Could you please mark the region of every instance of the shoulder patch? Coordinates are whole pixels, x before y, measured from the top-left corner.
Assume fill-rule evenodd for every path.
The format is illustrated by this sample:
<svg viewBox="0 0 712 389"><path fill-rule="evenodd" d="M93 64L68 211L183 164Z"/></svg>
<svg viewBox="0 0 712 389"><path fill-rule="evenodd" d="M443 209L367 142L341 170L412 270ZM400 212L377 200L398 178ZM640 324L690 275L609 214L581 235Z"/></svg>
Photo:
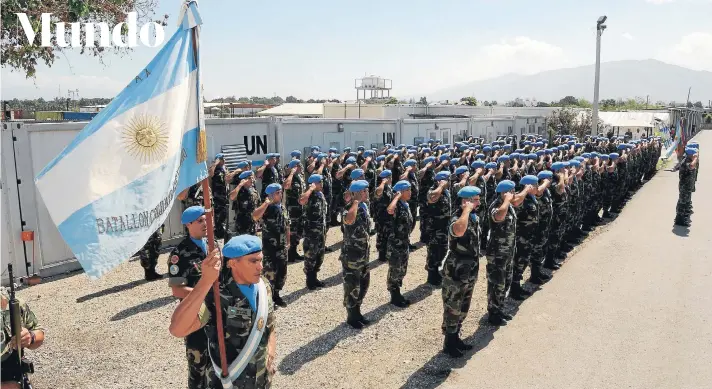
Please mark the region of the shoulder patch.
<svg viewBox="0 0 712 389"><path fill-rule="evenodd" d="M170 274L175 275L177 275L179 271L179 270L178 266L174 264L169 267Z"/></svg>
<svg viewBox="0 0 712 389"><path fill-rule="evenodd" d="M170 263L175 265L176 264L179 262L179 258L178 255L173 255L170 259Z"/></svg>

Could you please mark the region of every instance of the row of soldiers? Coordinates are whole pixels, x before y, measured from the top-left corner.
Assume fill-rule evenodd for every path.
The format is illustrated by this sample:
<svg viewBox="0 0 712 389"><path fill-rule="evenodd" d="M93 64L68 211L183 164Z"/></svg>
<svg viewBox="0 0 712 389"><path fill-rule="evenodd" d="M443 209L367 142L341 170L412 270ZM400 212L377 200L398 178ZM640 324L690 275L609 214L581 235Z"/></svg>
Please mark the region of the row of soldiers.
<svg viewBox="0 0 712 389"><path fill-rule="evenodd" d="M227 216L230 202L235 213L235 234L261 235L264 257L264 275L271 283L272 299L277 306L287 306L279 294L286 282L287 262L303 260L307 287L312 290L325 286L317 277L326 253L326 235L330 226L341 225L343 241L340 257L343 269L346 322L357 329L370 323L359 311L370 284L369 268L370 237L375 234L378 259L389 264L387 284L393 306L407 307L410 303L401 292L410 254L416 247L409 238L420 218L420 241L427 246L427 282L443 288L445 352L456 357L469 348L458 336L467 313L483 252L487 257L489 322L500 326L512 318L504 309L505 297L526 298L529 293L520 285L527 266L531 266L531 283L540 284L551 278L542 268L558 269L569 248L583 237L603 218L621 211L627 194L653 175L661 147L658 138L627 142L618 138L588 137L579 142L572 137L559 137L550 144L541 138L529 137L516 144L511 138L486 144L483 139L473 138L451 145L434 140L415 146L386 146L378 151L364 148L322 151L316 145L305 159L297 149L290 153L291 160L282 165L279 154L271 153L255 172L250 161L240 161L234 171L226 168L223 155L218 154L209 169L216 239L228 240ZM183 220L189 235L169 255L169 281L175 297L184 298L200 277L200 263L207 253L207 224L188 218ZM207 363L203 334L185 338L192 382L203 382ZM205 194L198 184L178 195L188 209L201 206ZM296 250L301 240L304 257ZM260 190L254 185L261 180Z"/></svg>

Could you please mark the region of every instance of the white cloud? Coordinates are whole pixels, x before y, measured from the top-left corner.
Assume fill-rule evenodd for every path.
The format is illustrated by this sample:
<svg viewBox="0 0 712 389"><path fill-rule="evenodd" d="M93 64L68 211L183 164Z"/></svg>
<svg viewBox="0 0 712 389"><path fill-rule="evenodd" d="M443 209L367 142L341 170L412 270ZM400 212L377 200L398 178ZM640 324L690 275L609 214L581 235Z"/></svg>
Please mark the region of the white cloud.
<svg viewBox="0 0 712 389"><path fill-rule="evenodd" d="M658 55L658 59L666 62L675 64L696 70L703 70L712 71L712 33L704 32L695 32L682 37L678 43L670 47L663 49Z"/></svg>
<svg viewBox="0 0 712 389"><path fill-rule="evenodd" d="M628 32L624 32L621 36L625 39L626 39L631 41L635 39L635 37L629 33Z"/></svg>

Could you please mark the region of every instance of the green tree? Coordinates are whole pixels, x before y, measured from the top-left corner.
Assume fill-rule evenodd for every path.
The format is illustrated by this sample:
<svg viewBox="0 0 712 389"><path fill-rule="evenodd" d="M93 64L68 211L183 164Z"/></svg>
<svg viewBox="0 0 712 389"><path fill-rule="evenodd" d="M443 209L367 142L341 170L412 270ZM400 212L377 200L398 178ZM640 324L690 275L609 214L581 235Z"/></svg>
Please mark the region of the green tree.
<svg viewBox="0 0 712 389"><path fill-rule="evenodd" d="M385 104L398 104L399 102L397 98L393 97L392 97L386 101Z"/></svg>
<svg viewBox="0 0 712 389"><path fill-rule="evenodd" d="M565 107L568 106L578 106L578 99L572 96L567 96L562 99L559 102L560 105Z"/></svg>
<svg viewBox="0 0 712 389"><path fill-rule="evenodd" d="M537 102L537 107L550 107L550 104L543 102Z"/></svg>
<svg viewBox="0 0 712 389"><path fill-rule="evenodd" d="M694 107L701 109L704 108L703 103L700 101L698 101L694 103Z"/></svg>
<svg viewBox="0 0 712 389"><path fill-rule="evenodd" d="M418 103L419 104L424 105L428 105L428 102L426 97L421 97Z"/></svg>
<svg viewBox="0 0 712 389"><path fill-rule="evenodd" d="M592 103L587 100L583 98L579 99L578 98L578 102L577 106L581 108L592 108Z"/></svg>
<svg viewBox="0 0 712 389"><path fill-rule="evenodd" d="M590 110L580 110L569 107L563 107L552 112L547 121L550 134L573 134L580 138L590 133L592 125L592 115Z"/></svg>
<svg viewBox="0 0 712 389"><path fill-rule="evenodd" d="M465 105L472 106L477 106L478 104L478 100L474 97L464 97L460 99L460 101L465 103Z"/></svg>
<svg viewBox="0 0 712 389"><path fill-rule="evenodd" d="M116 0L98 1L76 0L4 0L2 4L1 19L1 31L2 41L0 59L2 66L14 71L24 72L27 78L35 77L37 65L42 62L50 68L64 48L57 45L55 22L75 23L96 23L103 22L111 26L126 21L128 12L137 11L137 24L141 25L154 21L166 27L168 15L164 15L161 20L153 20L154 12L158 0ZM108 51L123 56L132 51L132 48L114 46L110 48L98 47L99 36L96 32L95 37L97 44L92 47L82 47L80 54L97 57L101 63ZM51 21L52 47L43 47L39 46L42 13L51 13ZM28 42L16 13L26 13L36 35L34 45ZM70 42L71 28L65 24L65 41ZM128 27L120 31L121 37L125 42L128 35ZM80 40L83 46L86 44L86 35L82 32Z"/></svg>

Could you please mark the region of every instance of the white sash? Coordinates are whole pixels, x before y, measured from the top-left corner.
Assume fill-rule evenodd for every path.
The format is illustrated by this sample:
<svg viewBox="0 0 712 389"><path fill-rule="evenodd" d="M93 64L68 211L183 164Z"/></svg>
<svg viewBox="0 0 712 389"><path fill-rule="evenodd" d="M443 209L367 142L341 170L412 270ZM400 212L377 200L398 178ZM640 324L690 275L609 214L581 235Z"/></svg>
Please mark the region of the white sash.
<svg viewBox="0 0 712 389"><path fill-rule="evenodd" d="M252 330L245 345L239 354L229 366L227 377L223 377L221 368L216 365L208 347L208 352L216 374L220 379L224 389L233 389L232 382L237 379L246 367L256 352L267 326L268 308L268 297L266 287L263 280L261 278L258 284L257 282L259 300L257 310L253 324Z"/></svg>

